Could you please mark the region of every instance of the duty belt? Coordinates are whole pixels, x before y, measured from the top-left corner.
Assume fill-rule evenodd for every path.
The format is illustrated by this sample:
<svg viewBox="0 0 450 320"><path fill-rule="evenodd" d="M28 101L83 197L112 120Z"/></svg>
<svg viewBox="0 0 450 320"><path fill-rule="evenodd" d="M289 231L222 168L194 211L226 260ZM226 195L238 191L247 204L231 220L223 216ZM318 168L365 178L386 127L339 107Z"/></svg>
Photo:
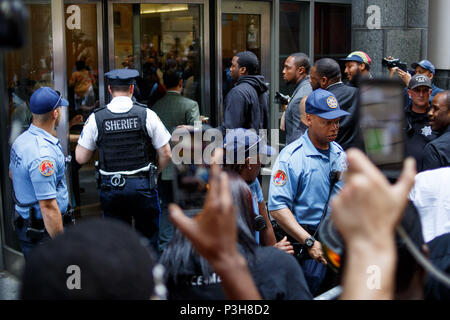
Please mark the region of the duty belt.
<svg viewBox="0 0 450 320"><path fill-rule="evenodd" d="M112 189L117 189L121 190L125 187L127 179L140 178L145 178L149 180L149 188L153 189L157 187L158 171L157 167L151 164L149 170L150 171L142 171L137 173L131 174L118 174L108 175L100 174L97 162L96 165L96 170L97 188L98 188L104 191L108 191Z"/></svg>

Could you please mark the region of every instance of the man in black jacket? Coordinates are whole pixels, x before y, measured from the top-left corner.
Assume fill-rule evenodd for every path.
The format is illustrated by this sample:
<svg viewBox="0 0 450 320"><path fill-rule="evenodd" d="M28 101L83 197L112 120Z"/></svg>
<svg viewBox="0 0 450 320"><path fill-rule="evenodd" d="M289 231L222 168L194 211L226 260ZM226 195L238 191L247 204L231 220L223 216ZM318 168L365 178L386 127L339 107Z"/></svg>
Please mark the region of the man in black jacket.
<svg viewBox="0 0 450 320"><path fill-rule="evenodd" d="M439 137L425 145L422 171L429 170L450 166L450 96L449 91L444 91L437 94L433 99L431 108L428 113L432 130L438 132Z"/></svg>
<svg viewBox="0 0 450 320"><path fill-rule="evenodd" d="M357 89L353 87L347 86L341 81L341 71L339 65L334 59L325 58L317 61L311 69L310 78L311 85L314 90L321 88L333 93L335 95L342 110L349 112L351 115L341 118L338 136L335 141L345 150L346 150L352 147L356 147L364 151L364 144L361 131L358 123L357 112Z"/></svg>
<svg viewBox="0 0 450 320"><path fill-rule="evenodd" d="M247 51L238 53L233 57L230 72L232 80L235 81L235 85L225 97L224 106L224 122L217 128L225 134L226 129L242 128L247 129L268 129L269 124L268 99L268 86L264 81L264 77L258 74L259 65L258 59L254 53Z"/></svg>

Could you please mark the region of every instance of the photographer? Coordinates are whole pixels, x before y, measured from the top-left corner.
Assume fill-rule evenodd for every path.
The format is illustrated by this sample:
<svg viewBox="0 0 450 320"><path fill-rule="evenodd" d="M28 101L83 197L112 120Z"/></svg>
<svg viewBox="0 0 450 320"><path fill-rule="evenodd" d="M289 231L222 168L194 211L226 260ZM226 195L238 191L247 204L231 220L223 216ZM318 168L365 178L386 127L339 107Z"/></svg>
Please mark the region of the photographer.
<svg viewBox="0 0 450 320"><path fill-rule="evenodd" d="M383 60L388 62L387 63L383 62L389 69L390 77L393 77L396 73L400 79L405 83L406 87L408 87L412 76L405 68L401 68L396 64L389 63L393 61L399 61L391 57L388 58ZM430 61L426 60L422 60L422 61L411 64L411 66L414 70L414 74L421 74L427 76L431 82L433 81L435 74L435 67ZM429 100L430 104L436 95L444 90L436 86L432 83L432 91Z"/></svg>
<svg viewBox="0 0 450 320"><path fill-rule="evenodd" d="M309 74L311 66L308 56L302 53L295 53L288 57L285 62L283 72L283 78L288 85L291 84L295 85L295 89L291 98L286 107L281 120L280 129L286 132L286 144L289 144L299 138L307 129L304 125L302 127L301 116L299 112L299 104L302 98L313 91L309 82Z"/></svg>

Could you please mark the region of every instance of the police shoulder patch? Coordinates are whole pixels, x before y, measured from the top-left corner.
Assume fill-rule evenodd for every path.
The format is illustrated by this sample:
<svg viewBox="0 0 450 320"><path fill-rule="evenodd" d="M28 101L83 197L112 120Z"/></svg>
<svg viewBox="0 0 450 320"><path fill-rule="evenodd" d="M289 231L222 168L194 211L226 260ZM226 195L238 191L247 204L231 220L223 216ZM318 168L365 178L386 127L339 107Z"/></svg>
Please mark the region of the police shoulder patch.
<svg viewBox="0 0 450 320"><path fill-rule="evenodd" d="M287 180L287 176L285 172L281 170L278 170L273 177L272 183L277 186L282 186L286 184Z"/></svg>
<svg viewBox="0 0 450 320"><path fill-rule="evenodd" d="M39 169L40 173L44 176L51 176L54 172L54 170L55 166L53 162L49 160L42 160L39 165Z"/></svg>

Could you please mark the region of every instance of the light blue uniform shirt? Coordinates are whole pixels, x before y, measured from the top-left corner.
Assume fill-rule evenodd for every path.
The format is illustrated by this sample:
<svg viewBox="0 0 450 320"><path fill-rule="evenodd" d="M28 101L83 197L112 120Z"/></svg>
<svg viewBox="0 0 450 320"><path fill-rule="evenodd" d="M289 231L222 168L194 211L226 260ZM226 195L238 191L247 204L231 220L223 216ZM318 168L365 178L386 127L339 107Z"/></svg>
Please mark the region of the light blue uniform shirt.
<svg viewBox="0 0 450 320"><path fill-rule="evenodd" d="M330 180L329 176L331 171L345 171L347 167L345 151L335 142L330 143L330 158L319 152L312 143L307 130L303 136L287 146L281 151L273 167L269 191L269 202L268 207L269 211L279 210L286 208L290 209L299 224L311 225L315 226L319 224L329 192L330 184ZM335 186L333 190L333 194L341 190L342 184L342 179Z"/></svg>
<svg viewBox="0 0 450 320"><path fill-rule="evenodd" d="M261 214L259 212L259 203L264 201L264 198L262 190L258 179L255 179L255 181L251 183L248 183L248 185L251 191L252 195L252 200L255 214L257 215Z"/></svg>
<svg viewBox="0 0 450 320"><path fill-rule="evenodd" d="M65 158L59 140L46 131L31 124L28 130L21 134L15 141L11 148L9 170L11 171L14 191L17 200L22 204L28 204L41 200L56 199L59 208L62 214L66 212L68 204L68 194L65 177ZM15 209L23 219L29 219L29 208L20 207L16 204ZM36 217L42 220L42 216L38 202L33 205L36 210Z"/></svg>

